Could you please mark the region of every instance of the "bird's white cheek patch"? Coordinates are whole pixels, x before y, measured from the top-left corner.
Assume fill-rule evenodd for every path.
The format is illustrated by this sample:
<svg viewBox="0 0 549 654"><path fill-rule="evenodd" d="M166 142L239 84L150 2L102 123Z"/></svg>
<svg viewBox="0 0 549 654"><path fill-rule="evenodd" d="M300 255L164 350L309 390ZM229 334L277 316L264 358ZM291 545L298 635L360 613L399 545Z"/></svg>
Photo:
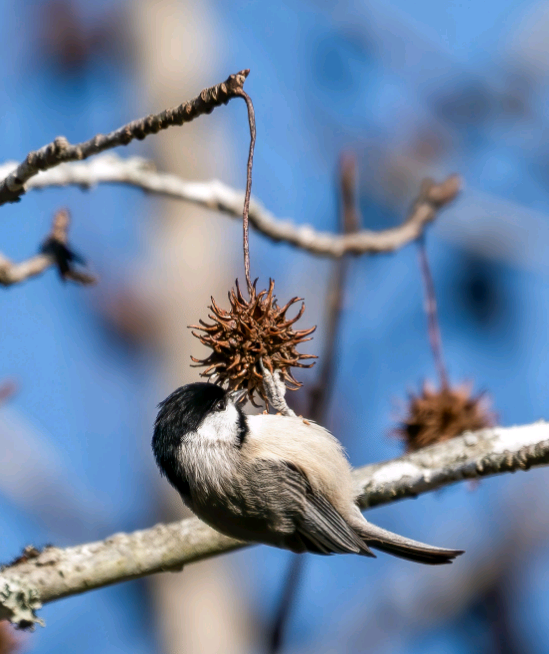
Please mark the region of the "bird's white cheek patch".
<svg viewBox="0 0 549 654"><path fill-rule="evenodd" d="M207 416L195 433L198 441L203 443L226 442L234 442L238 435L238 413L236 409L233 405L229 405L226 410L213 413Z"/></svg>

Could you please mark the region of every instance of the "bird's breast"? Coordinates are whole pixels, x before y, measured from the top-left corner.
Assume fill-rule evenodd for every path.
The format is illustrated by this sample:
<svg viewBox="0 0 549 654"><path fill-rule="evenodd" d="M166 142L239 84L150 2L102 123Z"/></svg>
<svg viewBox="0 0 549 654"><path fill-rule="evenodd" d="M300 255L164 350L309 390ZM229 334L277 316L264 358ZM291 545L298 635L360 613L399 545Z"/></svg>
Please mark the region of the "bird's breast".
<svg viewBox="0 0 549 654"><path fill-rule="evenodd" d="M188 481L193 499L196 495L205 496L210 496L224 492L234 475L237 468L238 454L238 449L224 441L210 441L200 443L181 445L180 460L182 471Z"/></svg>

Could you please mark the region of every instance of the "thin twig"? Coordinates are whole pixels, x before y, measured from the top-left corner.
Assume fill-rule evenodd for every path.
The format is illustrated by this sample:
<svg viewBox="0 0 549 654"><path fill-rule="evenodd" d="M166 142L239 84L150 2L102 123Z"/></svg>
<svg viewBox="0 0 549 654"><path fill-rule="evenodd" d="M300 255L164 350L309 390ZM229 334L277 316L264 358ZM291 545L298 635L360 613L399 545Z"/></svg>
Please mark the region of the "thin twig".
<svg viewBox="0 0 549 654"><path fill-rule="evenodd" d="M335 261L335 267L327 300L326 333L324 344L324 351L320 359L320 370L315 384L309 394L309 404L307 416L319 424L325 424L330 400L334 385L338 336L340 328L349 261L347 256ZM298 589L305 570L306 557L293 554L288 570L268 641L268 654L276 654L282 650L286 628L296 602ZM350 234L360 230L360 218L357 208L357 169L356 158L351 154L343 154L340 160L340 174L339 183L341 200L340 227L343 234Z"/></svg>
<svg viewBox="0 0 549 654"><path fill-rule="evenodd" d="M17 264L0 253L0 285L5 286L9 286L23 282L36 276L40 275L55 264L53 260L50 256L42 255L37 255Z"/></svg>
<svg viewBox="0 0 549 654"><path fill-rule="evenodd" d="M448 388L449 384L448 377L443 355L442 342L434 283L427 256L424 234L417 241L419 261L424 287L424 302L428 325L429 340L431 347L442 389Z"/></svg>
<svg viewBox="0 0 549 654"><path fill-rule="evenodd" d="M202 115L211 113L216 107L226 104L233 98L238 96L250 71L244 70L228 77L226 81L203 90L198 97L177 107L133 121L105 135L99 134L87 141L72 146L65 137L58 137L51 143L35 151L30 152L22 163L4 179L0 183L0 205L10 202L16 202L25 192L25 184L38 173L67 162L85 159L108 149L128 144L135 139L141 140L150 134L154 134L171 126L185 124Z"/></svg>
<svg viewBox="0 0 549 654"><path fill-rule="evenodd" d="M347 254L358 255L386 253L398 250L419 237L427 225L434 220L441 209L456 197L460 187L460 181L458 175L452 175L444 181L433 185L427 195L421 194L403 223L396 227L376 232L364 229L355 234L343 235L317 231L309 225L296 225L289 220L277 218L254 199L250 199L249 216L249 225L273 241L286 243L315 255L332 258L339 258ZM109 154L84 163L65 164L30 179L25 190L55 186L75 185L87 189L99 183L130 185L148 192L193 203L242 220L243 194L218 181L204 182L189 182L175 175L155 171L153 165L138 157L125 159ZM8 162L0 166L0 176L10 174L16 167L15 162Z"/></svg>
<svg viewBox="0 0 549 654"><path fill-rule="evenodd" d="M8 619L24 625L35 620L34 612L42 604L97 588L162 571L181 569L184 565L242 547L247 544L217 533L195 517L174 523L164 524L129 534L116 534L103 541L63 549L54 547L47 548L37 557L0 569L0 619ZM393 460L356 469L352 475L363 492L358 502L362 508L393 502L406 497L410 498L464 480L511 472L549 464L549 423L540 422L516 427L496 427L472 433L410 453Z"/></svg>
<svg viewBox="0 0 549 654"><path fill-rule="evenodd" d="M41 274L51 267L57 267L63 280L69 280L82 285L94 285L98 279L93 275L77 269L72 265L72 261L81 259L68 246L69 213L65 210L61 210L54 215L51 230L41 246L41 253L17 264L0 254L0 286L10 286L24 281Z"/></svg>
<svg viewBox="0 0 549 654"><path fill-rule="evenodd" d="M63 281L70 280L83 285L93 285L98 282L96 277L75 267L75 263L85 265L85 260L70 247L68 240L68 233L70 225L70 212L66 209L61 209L54 215L51 231L41 246L41 253L48 255L52 258L58 270L60 277Z"/></svg>
<svg viewBox="0 0 549 654"><path fill-rule="evenodd" d="M252 100L242 88L235 94L244 99L246 103L248 114L250 137L249 153L248 157L247 166L246 186L243 213L243 238L244 260L245 274L249 296L251 297L253 290L252 282L250 276L249 234L249 214L251 193L254 150L256 139L256 130L255 113Z"/></svg>
<svg viewBox="0 0 549 654"><path fill-rule="evenodd" d="M267 651L270 654L276 654L282 650L283 643L287 625L291 614L296 602L297 597L297 593L304 570L304 565L306 557L294 554L291 557L289 567L285 579L282 592L273 623L269 636Z"/></svg>
<svg viewBox="0 0 549 654"><path fill-rule="evenodd" d="M308 415L311 419L322 424L325 420L329 402L327 398L331 397L335 377L336 349L344 300L344 293L347 277L349 261L347 256L337 260L333 275L331 288L328 294L326 325L326 336L323 354L321 358L320 369L315 385L310 393L310 403ZM352 155L346 154L341 157L340 168L340 183L341 205L340 217L341 231L346 235L354 234L360 229L361 219L358 211L356 158Z"/></svg>

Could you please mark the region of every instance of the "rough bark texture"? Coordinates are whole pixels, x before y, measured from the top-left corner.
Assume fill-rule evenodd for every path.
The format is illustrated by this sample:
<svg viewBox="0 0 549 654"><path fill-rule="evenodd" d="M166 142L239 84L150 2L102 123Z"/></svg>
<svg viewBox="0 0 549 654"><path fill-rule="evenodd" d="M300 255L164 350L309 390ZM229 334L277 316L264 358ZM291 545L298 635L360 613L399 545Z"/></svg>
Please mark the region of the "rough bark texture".
<svg viewBox="0 0 549 654"><path fill-rule="evenodd" d="M180 570L184 565L241 547L246 544L219 534L195 518L127 534L117 534L103 541L64 549L48 548L36 556L5 567L0 574L0 618L9 619L21 626L28 626L36 621L35 612L43 603L103 586L166 570ZM504 428L500 427L467 434L457 438L387 462L359 468L353 473L362 490L361 506L365 508L420 494L462 480L527 469L549 463L549 423L539 422L530 425Z"/></svg>

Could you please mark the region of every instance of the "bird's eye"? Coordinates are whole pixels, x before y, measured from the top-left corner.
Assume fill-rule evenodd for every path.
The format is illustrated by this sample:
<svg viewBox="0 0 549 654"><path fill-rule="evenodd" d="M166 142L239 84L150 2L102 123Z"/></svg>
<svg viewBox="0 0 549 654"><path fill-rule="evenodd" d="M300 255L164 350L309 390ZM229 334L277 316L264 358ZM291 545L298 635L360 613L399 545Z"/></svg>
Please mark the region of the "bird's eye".
<svg viewBox="0 0 549 654"><path fill-rule="evenodd" d="M215 405L214 406L214 411L224 411L226 408L226 404L225 399L220 399L222 400L217 401Z"/></svg>

